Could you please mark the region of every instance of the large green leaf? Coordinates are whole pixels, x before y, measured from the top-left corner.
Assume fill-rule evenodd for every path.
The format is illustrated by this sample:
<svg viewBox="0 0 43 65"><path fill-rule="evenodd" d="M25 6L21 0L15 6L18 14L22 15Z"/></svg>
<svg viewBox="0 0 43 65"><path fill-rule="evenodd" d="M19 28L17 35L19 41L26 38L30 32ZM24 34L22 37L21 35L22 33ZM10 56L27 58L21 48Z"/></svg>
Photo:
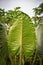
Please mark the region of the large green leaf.
<svg viewBox="0 0 43 65"><path fill-rule="evenodd" d="M36 44L35 33L34 25L33 25L31 20L29 16L26 14L22 12L20 16L18 16L18 18L15 22L10 28L8 36L8 44L10 53L14 55L14 56L20 53L20 46L22 50L22 54L26 57L29 57L33 54L35 47Z"/></svg>

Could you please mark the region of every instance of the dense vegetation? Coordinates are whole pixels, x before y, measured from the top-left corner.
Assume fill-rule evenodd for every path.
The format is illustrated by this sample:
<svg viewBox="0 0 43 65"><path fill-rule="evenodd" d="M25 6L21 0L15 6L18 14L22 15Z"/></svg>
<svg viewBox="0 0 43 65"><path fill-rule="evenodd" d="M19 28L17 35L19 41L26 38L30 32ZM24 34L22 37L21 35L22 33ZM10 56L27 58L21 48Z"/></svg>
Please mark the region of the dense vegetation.
<svg viewBox="0 0 43 65"><path fill-rule="evenodd" d="M40 59L40 56L41 54L43 57L42 53L39 55L40 51L39 50L39 49L43 50L41 48L43 47L40 48L38 44L36 45L37 42L40 42L38 41L36 42L35 27L37 27L39 25L39 21L43 20L43 18L42 20L43 16L39 17L36 15L39 15L43 13L43 2L39 7L35 8L34 7L35 15L31 20L30 16L29 18L29 15L26 14L20 10L20 7L16 7L14 10L10 10L6 11L5 10L0 8L0 65L37 65L38 64L39 65L39 60L40 60L40 64L42 64L42 60L43 58ZM32 19L34 20L35 24L32 23ZM43 29L43 24L42 27L41 29ZM36 39L39 40L39 39L40 38ZM35 47L37 46L38 48ZM38 24L37 22L38 20ZM38 54L37 52L38 52L39 52Z"/></svg>
<svg viewBox="0 0 43 65"><path fill-rule="evenodd" d="M7 36L7 32L5 28L6 28L5 24L1 22L0 23L0 65L6 65L7 58L8 52L8 45Z"/></svg>

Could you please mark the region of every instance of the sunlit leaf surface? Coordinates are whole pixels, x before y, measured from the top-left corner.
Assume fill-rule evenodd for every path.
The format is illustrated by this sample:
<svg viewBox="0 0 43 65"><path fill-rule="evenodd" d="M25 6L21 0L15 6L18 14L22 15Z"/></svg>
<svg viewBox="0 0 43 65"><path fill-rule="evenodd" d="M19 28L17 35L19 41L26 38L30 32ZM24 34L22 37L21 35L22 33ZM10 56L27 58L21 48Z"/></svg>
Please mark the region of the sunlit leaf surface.
<svg viewBox="0 0 43 65"><path fill-rule="evenodd" d="M8 36L8 41L9 43L8 44L10 53L14 55L14 56L20 54L20 48L22 45L22 53L25 57L29 57L33 54L35 47L36 43L35 32L34 25L33 25L31 20L29 16L26 14L22 12L21 13L18 17L18 18L13 24L10 28Z"/></svg>

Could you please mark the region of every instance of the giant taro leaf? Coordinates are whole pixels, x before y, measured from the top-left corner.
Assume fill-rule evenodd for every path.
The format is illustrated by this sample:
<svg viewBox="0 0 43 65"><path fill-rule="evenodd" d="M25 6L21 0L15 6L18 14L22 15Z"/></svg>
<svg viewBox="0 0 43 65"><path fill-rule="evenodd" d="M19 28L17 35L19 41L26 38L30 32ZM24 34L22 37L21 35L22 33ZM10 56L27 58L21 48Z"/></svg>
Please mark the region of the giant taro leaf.
<svg viewBox="0 0 43 65"><path fill-rule="evenodd" d="M35 33L34 25L33 25L31 20L29 16L27 14L23 13L19 16L18 17L18 18L15 22L10 28L8 36L8 44L10 53L14 55L14 56L18 54L20 54L20 48L21 46L23 56L28 57L29 57L33 54L35 47L36 44Z"/></svg>

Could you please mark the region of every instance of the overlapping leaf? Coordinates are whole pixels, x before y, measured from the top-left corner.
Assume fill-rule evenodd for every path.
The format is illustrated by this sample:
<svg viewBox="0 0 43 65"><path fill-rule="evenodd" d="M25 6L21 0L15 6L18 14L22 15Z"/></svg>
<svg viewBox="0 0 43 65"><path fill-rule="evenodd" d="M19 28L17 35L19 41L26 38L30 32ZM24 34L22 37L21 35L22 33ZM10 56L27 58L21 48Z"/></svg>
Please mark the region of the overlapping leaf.
<svg viewBox="0 0 43 65"><path fill-rule="evenodd" d="M8 49L7 42L7 35L6 28L4 23L0 22L0 65L6 65L6 61Z"/></svg>

